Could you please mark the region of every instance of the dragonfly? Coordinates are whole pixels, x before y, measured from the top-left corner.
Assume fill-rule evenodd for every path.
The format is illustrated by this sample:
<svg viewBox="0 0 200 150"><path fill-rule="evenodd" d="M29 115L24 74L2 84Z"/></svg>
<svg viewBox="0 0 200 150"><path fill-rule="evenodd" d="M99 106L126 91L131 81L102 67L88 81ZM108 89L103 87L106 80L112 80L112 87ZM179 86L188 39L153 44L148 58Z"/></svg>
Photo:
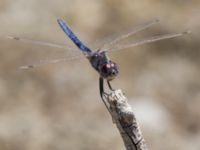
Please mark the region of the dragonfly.
<svg viewBox="0 0 200 150"><path fill-rule="evenodd" d="M190 31L186 31L177 33L166 34L157 36L155 36L141 40L136 41L129 44L119 45L115 49L109 48L121 41L137 33L146 29L159 22L158 18L154 20L144 24L135 29L130 32L126 33L119 37L107 43L106 43L100 48L96 50L92 50L81 41L72 30L66 22L62 19L57 19L58 24L67 36L79 49L83 54L89 61L92 67L98 72L99 76L99 86L100 96L103 97L103 95L107 94L105 91L104 86L104 82L107 81L107 85L112 92L114 90L111 85L111 81L116 78L119 72L119 68L117 64L109 58L107 52L110 51L115 51L129 48L141 45L158 41L182 36L186 34L190 33ZM9 36L8 38L19 41L28 42L39 45L44 45L52 47L63 48L71 49L69 48L71 47L66 47L66 45L61 45L49 42L44 41L32 40L24 38ZM29 65L23 66L20 68L24 69L28 69L37 67L36 63L35 65ZM59 60L56 60L52 62L59 62Z"/></svg>

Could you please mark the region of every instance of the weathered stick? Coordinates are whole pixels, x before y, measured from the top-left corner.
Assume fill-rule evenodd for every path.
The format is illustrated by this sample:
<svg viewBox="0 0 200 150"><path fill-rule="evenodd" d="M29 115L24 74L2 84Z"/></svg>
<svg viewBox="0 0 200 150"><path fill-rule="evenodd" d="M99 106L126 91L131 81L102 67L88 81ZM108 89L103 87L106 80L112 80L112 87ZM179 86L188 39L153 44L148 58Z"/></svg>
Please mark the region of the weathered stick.
<svg viewBox="0 0 200 150"><path fill-rule="evenodd" d="M146 146L146 144L141 132L139 126L137 122L134 114L131 107L127 102L127 98L126 98L121 90L114 90L116 91L112 91L109 95L105 94L103 98L104 103L105 103L107 108L111 115L113 120L113 123L115 123L120 133L125 145L126 149L127 150L148 150Z"/></svg>

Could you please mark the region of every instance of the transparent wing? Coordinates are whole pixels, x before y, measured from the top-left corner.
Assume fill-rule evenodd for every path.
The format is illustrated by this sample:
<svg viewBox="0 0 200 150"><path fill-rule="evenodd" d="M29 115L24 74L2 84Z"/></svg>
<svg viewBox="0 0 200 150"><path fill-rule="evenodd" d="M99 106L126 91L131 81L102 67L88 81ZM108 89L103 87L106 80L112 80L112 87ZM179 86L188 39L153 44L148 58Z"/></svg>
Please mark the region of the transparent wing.
<svg viewBox="0 0 200 150"><path fill-rule="evenodd" d="M45 41L37 40L26 38L19 37L15 36L6 36L7 39L10 39L23 42L30 43L32 44L45 46L57 48L69 50L73 50L72 51L76 48L73 48L70 46L66 44L61 44ZM121 36L109 42L104 44L102 48L109 47L110 47L120 41L126 38L127 38L132 35L139 32L140 31L142 31L146 29L159 22L159 21L160 20L156 19L152 21L142 25L136 28L132 31Z"/></svg>
<svg viewBox="0 0 200 150"><path fill-rule="evenodd" d="M11 36L7 36L6 38L22 42L30 43L36 45L48 46L49 47L57 48L61 50L67 50L66 52L64 51L59 52L60 56L61 55L67 56L65 58L51 59L45 59L34 62L36 63L31 63L27 65L21 66L20 65L19 69L30 69L40 67L45 65L58 63L63 62L72 61L72 60L84 58L81 52L77 48L73 48L65 44L60 44L44 41L36 40L25 38ZM57 53L56 54L57 56Z"/></svg>
<svg viewBox="0 0 200 150"><path fill-rule="evenodd" d="M190 31L186 31L184 32L172 34L167 34L163 35L155 36L141 40L139 40L129 44L119 45L116 46L111 49L108 49L108 51L116 51L128 48L137 46L142 45L149 43L151 43L162 40L174 38L182 36L186 34L190 33ZM19 67L19 69L30 69L38 67L45 65L58 63L61 62L65 62L77 59L84 58L84 57L81 52L77 50L78 53L72 57L61 58L57 59L53 59L49 60L50 59L42 60L41 60L37 62L32 64L26 65ZM32 43L32 39L30 42ZM25 40L27 40L26 38Z"/></svg>
<svg viewBox="0 0 200 150"><path fill-rule="evenodd" d="M161 20L156 19L154 20L139 26L132 31L125 34L109 42L104 44L102 48L103 49L105 49L110 47L122 40L124 40L124 39L129 37L137 33L146 29L147 29L160 21Z"/></svg>
<svg viewBox="0 0 200 150"><path fill-rule="evenodd" d="M45 65L58 63L65 62L77 59L84 58L84 56L83 55L79 55L74 57L68 58L63 58L55 59L47 60L49 59L45 60L41 60L35 63L21 66L20 65L19 69L27 70L25 69L31 69L43 66Z"/></svg>
<svg viewBox="0 0 200 150"><path fill-rule="evenodd" d="M149 43L151 43L162 40L174 38L182 36L186 34L189 34L190 32L191 31L186 31L184 32L172 34L167 34L163 35L155 36L141 40L136 41L129 44L118 45L112 48L108 49L108 51L116 51L128 48L137 46L142 45Z"/></svg>
<svg viewBox="0 0 200 150"><path fill-rule="evenodd" d="M37 45L47 46L57 48L70 50L74 50L73 48L65 44L59 44L51 42L44 41L36 40L25 38L11 36L7 36L6 38L18 41L25 42Z"/></svg>

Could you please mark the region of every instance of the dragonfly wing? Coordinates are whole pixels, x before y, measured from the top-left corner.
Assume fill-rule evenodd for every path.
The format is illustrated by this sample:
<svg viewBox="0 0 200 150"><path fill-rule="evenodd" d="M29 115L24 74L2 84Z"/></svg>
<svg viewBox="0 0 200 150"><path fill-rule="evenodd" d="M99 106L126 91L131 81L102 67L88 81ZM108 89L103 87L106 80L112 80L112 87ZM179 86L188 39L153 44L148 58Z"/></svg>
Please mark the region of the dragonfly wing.
<svg viewBox="0 0 200 150"><path fill-rule="evenodd" d="M130 32L127 33L113 40L108 43L105 43L103 46L103 48L108 48L112 46L118 42L135 34L148 28L159 22L161 20L156 19L154 20L139 26Z"/></svg>
<svg viewBox="0 0 200 150"><path fill-rule="evenodd" d="M85 43L84 45L73 32L70 28L63 20L59 19L58 20L57 19L58 23L67 36L73 41L75 45L79 48L85 53L86 53L86 54L91 52L91 51L86 45L85 47Z"/></svg>
<svg viewBox="0 0 200 150"><path fill-rule="evenodd" d="M79 55L74 57L68 58L64 58L54 59L48 60L50 59L42 60L41 60L35 63L21 66L20 65L19 69L23 69L23 70L36 68L39 67L50 64L54 64L62 62L65 62L77 59L84 58L83 55Z"/></svg>
<svg viewBox="0 0 200 150"><path fill-rule="evenodd" d="M155 36L141 40L139 40L129 44L119 45L118 45L114 48L107 51L115 51L124 49L137 46L142 45L149 43L151 43L162 40L169 39L182 36L186 34L189 34L190 32L191 31L186 31L184 32L172 34L167 34L163 35Z"/></svg>
<svg viewBox="0 0 200 150"><path fill-rule="evenodd" d="M65 44L60 44L44 41L36 40L25 38L11 36L7 36L6 38L18 41L30 43L37 45L47 46L57 48L65 49L69 50L73 50L73 48Z"/></svg>

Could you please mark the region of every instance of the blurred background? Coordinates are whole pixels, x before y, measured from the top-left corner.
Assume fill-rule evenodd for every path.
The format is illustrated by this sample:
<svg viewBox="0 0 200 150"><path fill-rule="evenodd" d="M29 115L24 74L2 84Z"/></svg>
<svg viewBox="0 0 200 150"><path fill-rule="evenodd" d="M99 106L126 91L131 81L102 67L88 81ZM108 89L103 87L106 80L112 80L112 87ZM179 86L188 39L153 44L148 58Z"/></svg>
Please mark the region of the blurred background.
<svg viewBox="0 0 200 150"><path fill-rule="evenodd" d="M118 150L125 149L121 138L119 134L99 96L98 81L98 75L90 66L86 59L77 59L59 63L46 65L29 70L18 70L21 65L37 63L41 60L48 60L62 58L67 58L74 54L72 51L20 42L4 38L8 35L72 45L74 52L78 52L70 40L66 37L57 24L56 18L64 18L81 39L90 47L98 48L102 43L115 38L139 25L157 18L161 19L160 23L130 38L125 42L129 43L134 40L167 33L176 33L190 29L192 34L181 37L109 53L110 57L119 64L121 74L111 83L115 89L121 88L126 95L136 115L149 149L160 150L200 150L200 144L200 68L199 32L200 24L200 1L174 0L163 1L159 0L86 0L60 0L56 1L50 0L1 0L0 5L0 109L0 150L104 150L113 149Z"/></svg>

